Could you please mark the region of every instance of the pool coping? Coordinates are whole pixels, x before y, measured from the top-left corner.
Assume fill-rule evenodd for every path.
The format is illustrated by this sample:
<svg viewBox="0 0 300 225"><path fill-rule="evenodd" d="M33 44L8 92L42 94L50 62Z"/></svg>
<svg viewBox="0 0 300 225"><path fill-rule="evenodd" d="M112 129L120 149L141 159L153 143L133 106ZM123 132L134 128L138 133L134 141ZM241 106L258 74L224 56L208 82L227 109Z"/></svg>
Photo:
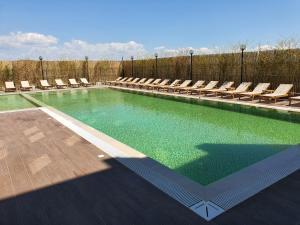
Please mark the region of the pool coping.
<svg viewBox="0 0 300 225"><path fill-rule="evenodd" d="M292 146L292 147L279 153L273 155L232 174L225 177L211 184L204 186L195 182L188 178L176 173L152 159L132 148L95 129L72 117L52 107L46 106L34 98L25 94L23 97L45 107L38 108L55 119L111 156L167 194L198 214L208 221L227 210L240 203L276 182L294 172L300 168L300 145ZM140 159L138 163L134 160L128 160L131 158Z"/></svg>
<svg viewBox="0 0 300 225"><path fill-rule="evenodd" d="M149 94L153 95L162 96L174 97L184 99L201 100L205 100L215 102L219 102L224 103L241 105L254 107L259 108L272 109L282 111L293 112L300 113L300 109L299 107L287 106L282 106L271 104L266 104L262 102L258 103L254 102L249 102L243 101L241 100L237 101L234 99L229 99L216 97L212 96L196 95L191 95L174 93L166 92L162 92L154 90L149 90L132 88L116 86L106 86L107 88L123 90L124 91L133 92L137 92L145 94Z"/></svg>
<svg viewBox="0 0 300 225"><path fill-rule="evenodd" d="M73 87L62 88L58 88L42 89L37 89L29 91L23 91L19 90L12 92L8 92L0 91L0 96L10 95L23 94L31 94L44 92L59 91L57 92L64 91L76 90L93 89L102 88L106 86L102 85L92 85L94 86L83 87L71 88Z"/></svg>
<svg viewBox="0 0 300 225"><path fill-rule="evenodd" d="M6 113L19 112L27 111L38 110L38 108L36 107L31 107L27 108L17 109L8 110L4 110L0 111L0 114Z"/></svg>

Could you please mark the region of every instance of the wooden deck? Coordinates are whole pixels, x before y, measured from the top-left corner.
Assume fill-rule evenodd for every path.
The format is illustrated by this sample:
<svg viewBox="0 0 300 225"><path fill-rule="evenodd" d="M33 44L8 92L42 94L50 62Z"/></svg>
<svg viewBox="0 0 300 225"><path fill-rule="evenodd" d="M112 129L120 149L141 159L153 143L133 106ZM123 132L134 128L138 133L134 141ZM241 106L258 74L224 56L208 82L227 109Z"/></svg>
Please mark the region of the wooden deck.
<svg viewBox="0 0 300 225"><path fill-rule="evenodd" d="M300 224L300 170L262 192L225 213L208 223L188 209L169 197L116 161L39 110L0 114L0 224L28 225L55 224L85 225L102 224L130 225L153 224L161 225L170 224L181 224L185 225L198 224L272 224L293 225Z"/></svg>

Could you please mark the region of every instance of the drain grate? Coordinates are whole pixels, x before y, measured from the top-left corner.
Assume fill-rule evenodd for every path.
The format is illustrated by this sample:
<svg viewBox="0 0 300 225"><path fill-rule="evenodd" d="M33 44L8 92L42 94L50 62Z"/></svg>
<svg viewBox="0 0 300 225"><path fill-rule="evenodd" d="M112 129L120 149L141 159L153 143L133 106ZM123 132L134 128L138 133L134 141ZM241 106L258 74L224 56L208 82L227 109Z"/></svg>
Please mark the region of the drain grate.
<svg viewBox="0 0 300 225"><path fill-rule="evenodd" d="M224 212L224 210L215 204L209 201L202 201L190 207L190 209L203 218L208 221L212 220L214 218Z"/></svg>

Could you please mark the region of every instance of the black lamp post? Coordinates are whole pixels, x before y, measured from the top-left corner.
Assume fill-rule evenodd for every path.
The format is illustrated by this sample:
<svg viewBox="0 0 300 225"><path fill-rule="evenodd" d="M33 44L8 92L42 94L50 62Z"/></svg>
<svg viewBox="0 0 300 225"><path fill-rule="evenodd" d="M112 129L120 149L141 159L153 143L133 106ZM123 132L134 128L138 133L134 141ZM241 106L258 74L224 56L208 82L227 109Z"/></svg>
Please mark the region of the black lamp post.
<svg viewBox="0 0 300 225"><path fill-rule="evenodd" d="M193 57L194 51L192 49L189 51L190 57L190 80L192 80L193 76Z"/></svg>
<svg viewBox="0 0 300 225"><path fill-rule="evenodd" d="M124 62L123 57L122 55L121 64L122 68L121 75L122 77L126 77L123 75L125 74L124 67Z"/></svg>
<svg viewBox="0 0 300 225"><path fill-rule="evenodd" d="M154 54L155 58L155 75L157 79L158 76L158 53L156 53Z"/></svg>
<svg viewBox="0 0 300 225"><path fill-rule="evenodd" d="M132 69L131 67L132 77L134 76L134 64L133 66L134 61L133 63L134 58L135 57L131 56L131 65Z"/></svg>
<svg viewBox="0 0 300 225"><path fill-rule="evenodd" d="M43 57L41 56L39 56L40 64L41 71L42 79L45 80L43 66Z"/></svg>
<svg viewBox="0 0 300 225"><path fill-rule="evenodd" d="M244 82L243 81L244 65L243 67L244 61L244 51L246 50L246 46L247 45L243 44L241 46L240 44L241 56L241 70L240 79L240 83Z"/></svg>
<svg viewBox="0 0 300 225"><path fill-rule="evenodd" d="M89 81L90 79L89 80L89 75L88 62L88 56L85 56L85 60L86 64L85 62L86 71L85 74L86 72L86 77Z"/></svg>

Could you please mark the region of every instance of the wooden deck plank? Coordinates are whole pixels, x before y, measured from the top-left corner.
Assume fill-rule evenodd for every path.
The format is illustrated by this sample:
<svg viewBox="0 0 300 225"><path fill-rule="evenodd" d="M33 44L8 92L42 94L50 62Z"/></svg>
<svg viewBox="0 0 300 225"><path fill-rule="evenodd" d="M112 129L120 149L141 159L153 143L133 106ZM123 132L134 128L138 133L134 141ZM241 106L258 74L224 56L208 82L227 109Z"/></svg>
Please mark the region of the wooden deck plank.
<svg viewBox="0 0 300 225"><path fill-rule="evenodd" d="M14 196L14 191L13 189L11 180L9 172L7 165L6 160L5 158L1 159L0 160L0 196L0 200L5 198Z"/></svg>
<svg viewBox="0 0 300 225"><path fill-rule="evenodd" d="M25 193L32 190L34 188L29 178L27 169L23 163L18 150L22 147L20 146L12 146L8 148L9 153L6 159L10 175L12 180L12 184L16 195L19 194Z"/></svg>

